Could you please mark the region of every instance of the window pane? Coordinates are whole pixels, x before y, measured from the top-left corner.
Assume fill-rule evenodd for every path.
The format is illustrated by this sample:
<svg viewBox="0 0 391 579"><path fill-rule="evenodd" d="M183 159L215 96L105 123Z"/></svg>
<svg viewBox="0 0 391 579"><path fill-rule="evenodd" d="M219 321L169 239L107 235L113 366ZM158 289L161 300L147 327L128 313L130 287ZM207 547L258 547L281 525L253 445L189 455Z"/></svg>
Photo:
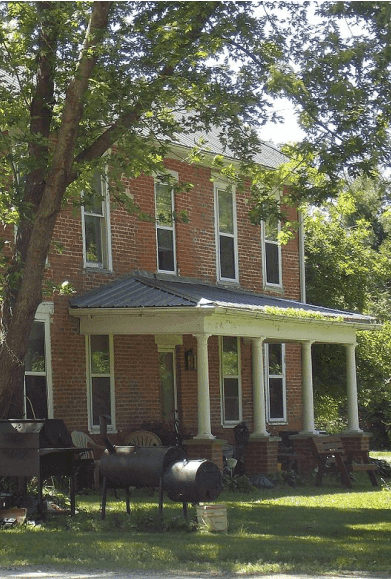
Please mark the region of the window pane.
<svg viewBox="0 0 391 579"><path fill-rule="evenodd" d="M283 389L283 382L282 378L269 378L269 394L270 414L270 418L275 419L284 419Z"/></svg>
<svg viewBox="0 0 391 579"><path fill-rule="evenodd" d="M101 218L88 215L85 215L85 232L86 254L86 261L92 263L102 263L102 243L101 222Z"/></svg>
<svg viewBox="0 0 391 579"><path fill-rule="evenodd" d="M276 376L281 376L283 372L282 365L282 344L269 344L268 348L269 350L269 374Z"/></svg>
<svg viewBox="0 0 391 579"><path fill-rule="evenodd" d="M159 370L161 386L162 400L162 419L168 421L173 421L174 417L175 403L174 376L174 357L173 352L165 352L163 353L159 353Z"/></svg>
<svg viewBox="0 0 391 579"><path fill-rule="evenodd" d="M90 336L91 348L91 372L94 374L110 374L110 359L109 340L109 336L105 335Z"/></svg>
<svg viewBox="0 0 391 579"><path fill-rule="evenodd" d="M25 360L25 371L32 372L45 372L45 334L44 323L40 322L34 322L32 330L30 335L28 348Z"/></svg>
<svg viewBox="0 0 391 579"><path fill-rule="evenodd" d="M171 185L158 183L156 185L156 217L158 222L162 225L171 226L173 225L172 206L172 189Z"/></svg>
<svg viewBox="0 0 391 579"><path fill-rule="evenodd" d="M265 222L264 227L265 225L265 239L274 241L278 242L278 219L275 217L269 217Z"/></svg>
<svg viewBox="0 0 391 579"><path fill-rule="evenodd" d="M174 257L173 236L173 231L165 229L157 229L158 251L158 266L159 270L170 271L175 271Z"/></svg>
<svg viewBox="0 0 391 579"><path fill-rule="evenodd" d="M234 240L232 237L220 236L220 263L221 277L228 279L235 279L235 263L234 244Z"/></svg>
<svg viewBox="0 0 391 579"><path fill-rule="evenodd" d="M27 418L32 419L40 419L48 417L47 399L46 376L40 376L26 375L25 378L26 404L26 410Z"/></svg>
<svg viewBox="0 0 391 579"><path fill-rule="evenodd" d="M223 350L222 354L223 376L238 376L238 346L236 337L226 336L228 337L223 337Z"/></svg>
<svg viewBox="0 0 391 579"><path fill-rule="evenodd" d="M224 378L224 419L227 421L236 421L240 419L239 410L239 390L238 379L232 378Z"/></svg>
<svg viewBox="0 0 391 579"><path fill-rule="evenodd" d="M111 417L111 409L110 386L110 377L92 377L92 405L93 421L93 425L99 425L99 416L104 415ZM112 418L108 419L108 423L111 424L111 419Z"/></svg>
<svg viewBox="0 0 391 579"><path fill-rule="evenodd" d="M84 207L86 212L92 213L103 216L103 211L102 204L103 198L102 181L102 177L99 172L95 172L92 179L92 194L84 194Z"/></svg>
<svg viewBox="0 0 391 579"><path fill-rule="evenodd" d="M280 284L279 261L279 248L277 244L273 243L265 243L266 259L266 271L267 283Z"/></svg>
<svg viewBox="0 0 391 579"><path fill-rule="evenodd" d="M219 221L219 232L233 234L234 232L233 200L232 194L230 191L218 190Z"/></svg>

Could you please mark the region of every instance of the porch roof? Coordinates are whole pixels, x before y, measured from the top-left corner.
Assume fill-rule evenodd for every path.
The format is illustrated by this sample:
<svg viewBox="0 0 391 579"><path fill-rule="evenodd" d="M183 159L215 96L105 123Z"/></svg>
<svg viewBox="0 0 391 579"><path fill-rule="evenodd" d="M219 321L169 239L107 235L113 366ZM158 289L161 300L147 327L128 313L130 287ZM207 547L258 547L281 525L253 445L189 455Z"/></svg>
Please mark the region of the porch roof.
<svg viewBox="0 0 391 579"><path fill-rule="evenodd" d="M263 294L258 294L243 290L212 285L195 281L186 281L174 278L167 280L136 274L132 274L71 299L70 306L72 310L81 309L106 309L187 308L207 309L212 308L226 308L244 312L249 311L272 315L306 317L323 318L343 322L350 322L372 326L375 322L374 318L358 313L339 310Z"/></svg>

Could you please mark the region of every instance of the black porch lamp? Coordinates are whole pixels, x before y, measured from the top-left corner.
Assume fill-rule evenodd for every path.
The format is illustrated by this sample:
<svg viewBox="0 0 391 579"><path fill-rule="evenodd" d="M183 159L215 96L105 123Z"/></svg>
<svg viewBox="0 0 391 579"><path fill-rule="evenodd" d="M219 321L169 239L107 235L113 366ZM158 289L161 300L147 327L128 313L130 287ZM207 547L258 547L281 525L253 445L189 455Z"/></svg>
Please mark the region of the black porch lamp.
<svg viewBox="0 0 391 579"><path fill-rule="evenodd" d="M190 349L185 351L184 355L185 359L185 369L188 370L196 370L196 357L192 349Z"/></svg>

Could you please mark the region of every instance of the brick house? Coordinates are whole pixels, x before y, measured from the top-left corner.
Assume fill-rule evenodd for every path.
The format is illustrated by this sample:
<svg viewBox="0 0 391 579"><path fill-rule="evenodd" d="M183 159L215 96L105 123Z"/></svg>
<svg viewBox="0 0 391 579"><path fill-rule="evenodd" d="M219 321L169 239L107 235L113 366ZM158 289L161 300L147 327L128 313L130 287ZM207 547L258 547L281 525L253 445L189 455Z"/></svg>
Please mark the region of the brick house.
<svg viewBox="0 0 391 579"><path fill-rule="evenodd" d="M244 457L248 474L276 471L278 438L282 431L297 432L297 444L315 434L310 344L317 342L338 343L346 345L347 363L348 431L345 436L363 441L358 419L355 367L356 330L373 328L371 318L305 304L304 251L302 231L282 247L277 242L278 222L252 225L248 216L247 194L234 188L211 169L209 163L190 165L183 160L188 142L175 143L165 165L173 179L194 184L192 191L175 193L171 184L159 177L145 176L124 182L128 193L143 212L155 218L143 221L118 206L110 206L110 178L96 177L97 199L79 210L65 206L57 221L54 239L64 246L61 254L54 251L48 256L47 275L57 283L68 280L75 290L74 296L58 296L41 304L37 312L25 369L25 416L41 418L45 416L63 419L70 430L79 429L99 438L99 414L110 415L109 433L118 445L131 432L146 423L172 422L175 411L189 439L185 441L189 457L209 457L221 466L224 442L233 442L233 428L244 420L251 434ZM284 160L280 152L266 143L256 161L273 169ZM211 134L207 141L211 153L221 153L221 147ZM186 210L189 223L172 217ZM289 220L299 219L296 210L289 208Z"/></svg>

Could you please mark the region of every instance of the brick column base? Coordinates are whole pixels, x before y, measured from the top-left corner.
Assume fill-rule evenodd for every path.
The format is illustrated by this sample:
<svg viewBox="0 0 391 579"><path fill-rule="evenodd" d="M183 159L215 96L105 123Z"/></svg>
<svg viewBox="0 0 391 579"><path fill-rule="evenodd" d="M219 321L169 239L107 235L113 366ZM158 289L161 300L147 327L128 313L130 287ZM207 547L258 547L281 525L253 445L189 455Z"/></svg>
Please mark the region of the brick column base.
<svg viewBox="0 0 391 579"><path fill-rule="evenodd" d="M271 437L255 438L249 440L246 447L244 456L245 470L245 474L248 476L272 473L277 472L277 456L278 444L281 439L282 438L269 436Z"/></svg>
<svg viewBox="0 0 391 579"><path fill-rule="evenodd" d="M298 468L300 475L305 475L311 473L316 467L318 463L314 455L314 446L311 439L317 435L305 435L307 434L300 435L300 434L289 437L293 444L294 453L297 455Z"/></svg>
<svg viewBox="0 0 391 579"><path fill-rule="evenodd" d="M298 434L290 437L293 443L294 451L297 456L298 454L299 470L300 474L308 474L314 470L317 465L317 461L314 455L314 447L311 439L317 436L321 437L324 435L302 435ZM346 454L354 454L356 452L369 450L369 440L371 435L367 433L341 433L336 436L339 436L343 444Z"/></svg>
<svg viewBox="0 0 391 579"><path fill-rule="evenodd" d="M373 434L367 433L343 433L343 432L339 435L343 444L345 452L348 454L353 454L353 456L355 452L369 451L370 447L370 439Z"/></svg>
<svg viewBox="0 0 391 579"><path fill-rule="evenodd" d="M226 444L226 440L214 439L192 439L183 441L188 459L206 459L210 460L217 465L222 473L223 467L223 448Z"/></svg>

